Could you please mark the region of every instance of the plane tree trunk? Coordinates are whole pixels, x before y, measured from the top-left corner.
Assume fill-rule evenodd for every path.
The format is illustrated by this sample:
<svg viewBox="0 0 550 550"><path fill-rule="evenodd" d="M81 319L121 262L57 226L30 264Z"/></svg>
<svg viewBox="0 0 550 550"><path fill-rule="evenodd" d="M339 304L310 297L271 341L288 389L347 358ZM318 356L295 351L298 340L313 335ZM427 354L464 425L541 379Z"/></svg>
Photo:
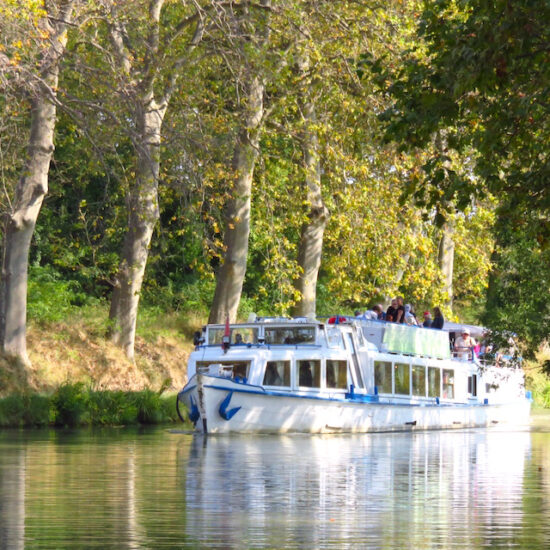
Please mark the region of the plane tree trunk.
<svg viewBox="0 0 550 550"><path fill-rule="evenodd" d="M452 238L453 234L452 228L447 224L445 224L442 229L442 235L439 243L438 262L439 267L443 276L444 286L444 290L448 297L447 305L452 308L453 298L453 281L454 259L454 253L455 245Z"/></svg>
<svg viewBox="0 0 550 550"><path fill-rule="evenodd" d="M74 1L67 1L60 4L58 11L55 15L50 12L44 21L45 31L49 33L50 46L42 53L40 78L34 87L31 108L30 133L26 157L21 176L16 185L14 197L9 210L5 215L4 226L1 283L0 288L0 342L2 350L6 355L14 357L25 363L29 362L27 353L26 336L28 260L31 241L43 200L48 191L48 176L50 163L54 149L54 134L56 122L56 93L59 77L59 63L65 51L66 41L66 28L72 16Z"/></svg>
<svg viewBox="0 0 550 550"><path fill-rule="evenodd" d="M310 101L301 106L305 122L305 128L302 134L302 142L305 176L305 185L309 207L306 221L302 224L298 256L298 264L300 268L299 276L295 283L295 288L299 291L300 297L293 310L294 316L316 317L316 289L321 260L324 232L329 216L329 212L323 201L321 189L321 171L319 153L319 144L317 136L312 128L316 121L314 104Z"/></svg>
<svg viewBox="0 0 550 550"><path fill-rule="evenodd" d="M136 182L130 192L128 203L128 228L124 240L120 263L115 281L110 310L110 318L113 324L111 333L113 342L124 349L126 356L131 359L134 357L135 334L139 300L153 231L159 218L158 187L160 160L160 151L161 128L167 105L160 106L150 97L138 114L140 131L137 152Z"/></svg>
<svg viewBox="0 0 550 550"><path fill-rule="evenodd" d="M250 228L251 201L252 183L255 165L259 151L259 142L264 109L263 98L265 85L259 76L253 76L248 86L246 111L243 127L238 135L233 154L232 167L234 178L231 198L226 206L225 217L226 223L224 239L224 260L218 272L214 298L209 317L209 323L222 323L228 316L231 322L236 320L246 270Z"/></svg>
<svg viewBox="0 0 550 550"><path fill-rule="evenodd" d="M135 337L139 300L153 232L160 216L158 191L160 167L160 150L163 121L183 66L190 61L190 55L203 38L204 26L200 14L185 18L161 39L161 16L166 0L151 0L148 7L148 17L146 21L145 54L132 50L124 20L117 12L118 6L113 3L111 17L108 17L111 42L117 63L115 69L127 76L127 86L118 91L134 106L132 115L136 125L136 134L133 138L136 160L136 178L129 191L127 199L128 215L128 227L125 236L111 300L110 315L112 341L123 349L128 359L133 359L135 354ZM171 49L182 31L187 25L193 25L194 30L191 40L183 49L176 52ZM176 59L159 66L165 60L167 47ZM165 76L159 69L166 69Z"/></svg>

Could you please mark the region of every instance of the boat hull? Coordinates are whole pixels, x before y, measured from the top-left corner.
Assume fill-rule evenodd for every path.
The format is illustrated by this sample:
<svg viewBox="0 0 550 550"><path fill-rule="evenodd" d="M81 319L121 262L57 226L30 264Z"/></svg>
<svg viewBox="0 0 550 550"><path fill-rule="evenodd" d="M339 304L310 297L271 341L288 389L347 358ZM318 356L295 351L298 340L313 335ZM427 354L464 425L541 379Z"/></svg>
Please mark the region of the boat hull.
<svg viewBox="0 0 550 550"><path fill-rule="evenodd" d="M513 402L496 404L418 403L391 403L378 401L376 396L337 398L269 392L262 387L236 382L230 379L203 374L196 374L178 396L178 400L186 405L197 430L206 433L358 433L482 427L501 425L525 425L529 423L530 403L529 399L519 399Z"/></svg>

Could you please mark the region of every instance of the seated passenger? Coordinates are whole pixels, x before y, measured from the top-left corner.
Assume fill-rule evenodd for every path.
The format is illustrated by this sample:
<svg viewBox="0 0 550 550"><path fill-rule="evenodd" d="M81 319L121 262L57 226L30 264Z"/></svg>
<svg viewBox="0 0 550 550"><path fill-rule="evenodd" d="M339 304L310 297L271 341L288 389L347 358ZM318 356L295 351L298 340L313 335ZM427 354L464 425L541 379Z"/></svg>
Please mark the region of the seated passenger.
<svg viewBox="0 0 550 550"><path fill-rule="evenodd" d="M278 386L282 385L282 380L279 374L275 364L268 362L264 378L264 385Z"/></svg>
<svg viewBox="0 0 550 550"><path fill-rule="evenodd" d="M395 298L391 300L391 304L388 308L386 312L386 321L389 322L393 322L395 319L397 311L398 304L397 303L397 298L396 300Z"/></svg>
<svg viewBox="0 0 550 550"><path fill-rule="evenodd" d="M311 368L308 362L306 361L301 363L299 373L299 386L313 387L313 378Z"/></svg>

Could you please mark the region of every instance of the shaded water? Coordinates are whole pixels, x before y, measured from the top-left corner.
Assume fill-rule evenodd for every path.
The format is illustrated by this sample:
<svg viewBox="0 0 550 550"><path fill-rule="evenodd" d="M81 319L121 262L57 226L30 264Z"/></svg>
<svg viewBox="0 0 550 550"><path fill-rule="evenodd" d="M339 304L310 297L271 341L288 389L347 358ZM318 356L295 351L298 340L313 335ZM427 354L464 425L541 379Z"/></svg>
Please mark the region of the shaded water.
<svg viewBox="0 0 550 550"><path fill-rule="evenodd" d="M205 438L168 429L137 430L119 429L88 431L0 431L0 548L191 548L202 547L233 548L484 548L550 548L550 425L523 431L478 430L347 436L230 436Z"/></svg>

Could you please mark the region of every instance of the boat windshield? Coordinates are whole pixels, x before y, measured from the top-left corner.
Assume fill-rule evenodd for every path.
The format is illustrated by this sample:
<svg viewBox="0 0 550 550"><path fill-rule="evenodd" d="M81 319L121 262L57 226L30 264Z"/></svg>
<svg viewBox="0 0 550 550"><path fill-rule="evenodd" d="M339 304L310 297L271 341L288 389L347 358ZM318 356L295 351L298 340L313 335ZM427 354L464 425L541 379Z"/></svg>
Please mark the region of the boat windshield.
<svg viewBox="0 0 550 550"><path fill-rule="evenodd" d="M197 361L196 366L197 373L208 373L217 376L223 376L233 378L239 377L242 378L248 378L250 367L250 361Z"/></svg>
<svg viewBox="0 0 550 550"><path fill-rule="evenodd" d="M291 345L315 344L315 327L265 327L265 344L293 344Z"/></svg>
<svg viewBox="0 0 550 550"><path fill-rule="evenodd" d="M230 342L232 345L247 344L249 343L254 344L258 344L258 328L252 327L246 327L234 326L230 328ZM221 345L223 336L225 335L225 327L208 327L208 345Z"/></svg>

